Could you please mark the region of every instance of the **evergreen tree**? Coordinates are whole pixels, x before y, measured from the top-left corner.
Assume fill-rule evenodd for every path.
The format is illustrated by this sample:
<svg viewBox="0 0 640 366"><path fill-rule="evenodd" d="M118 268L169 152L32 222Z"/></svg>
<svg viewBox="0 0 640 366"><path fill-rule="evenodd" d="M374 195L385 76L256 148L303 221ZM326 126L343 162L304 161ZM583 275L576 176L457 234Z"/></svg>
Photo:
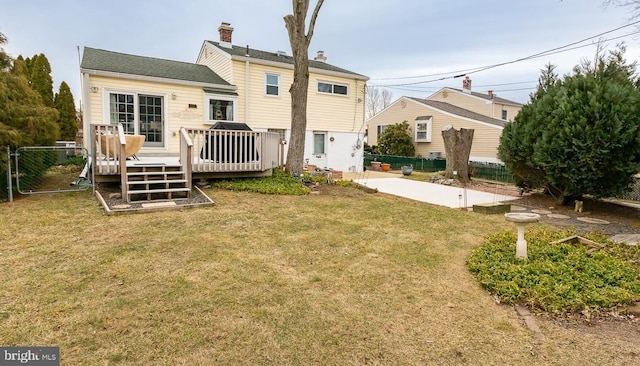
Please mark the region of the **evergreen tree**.
<svg viewBox="0 0 640 366"><path fill-rule="evenodd" d="M0 72L0 146L9 146L14 149L20 146L54 146L60 132L57 123L58 113L54 108L50 108L44 105L39 94L32 90L29 86L26 78L14 75L8 72Z"/></svg>
<svg viewBox="0 0 640 366"><path fill-rule="evenodd" d="M5 51L3 45L7 44L7 39L5 35L2 33L0 33L0 72L1 72L9 68L11 64L11 58Z"/></svg>
<svg viewBox="0 0 640 366"><path fill-rule="evenodd" d="M415 156L415 148L410 130L410 126L407 121L390 125L383 131L378 140L378 150L380 154L403 156Z"/></svg>
<svg viewBox="0 0 640 366"><path fill-rule="evenodd" d="M627 64L623 57L624 47L604 57L599 57L594 64L574 68L574 75L566 76L560 81L544 84L548 87L542 92L536 93L515 119L503 132L499 149L499 156L520 181L532 187L543 187L566 204L573 198L578 198L585 194L603 197L615 196L628 187L632 180L632 176L640 170L640 95L635 78L635 64Z"/></svg>
<svg viewBox="0 0 640 366"><path fill-rule="evenodd" d="M31 65L27 60L27 65L30 72L30 80L32 89L39 93L42 97L44 104L49 107L54 107L53 98L53 81L51 75L51 68L48 60L44 54L36 55L31 61Z"/></svg>
<svg viewBox="0 0 640 366"><path fill-rule="evenodd" d="M68 141L75 141L78 128L76 123L78 122L73 95L67 83L63 81L60 86L59 93L56 93L54 103L59 115L58 123L60 130L60 139Z"/></svg>
<svg viewBox="0 0 640 366"><path fill-rule="evenodd" d="M23 55L19 55L13 62L13 66L11 68L11 73L14 75L22 76L28 79L28 75L27 66L26 62L22 56Z"/></svg>

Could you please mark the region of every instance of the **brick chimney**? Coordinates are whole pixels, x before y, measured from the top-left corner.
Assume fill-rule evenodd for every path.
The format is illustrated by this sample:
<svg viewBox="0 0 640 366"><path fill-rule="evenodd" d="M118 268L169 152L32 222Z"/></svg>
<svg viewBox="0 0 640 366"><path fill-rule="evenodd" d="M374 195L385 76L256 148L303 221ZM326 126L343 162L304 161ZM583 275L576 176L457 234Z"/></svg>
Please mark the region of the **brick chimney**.
<svg viewBox="0 0 640 366"><path fill-rule="evenodd" d="M224 47L231 48L232 42L232 35L234 28L230 26L230 23L222 22L219 28L218 29L220 37L220 45Z"/></svg>
<svg viewBox="0 0 640 366"><path fill-rule="evenodd" d="M318 52L317 50L317 55L314 59L314 60L326 63L327 57L324 56L324 52L323 50L319 50Z"/></svg>
<svg viewBox="0 0 640 366"><path fill-rule="evenodd" d="M488 95L490 99L494 99L494 95L493 90L489 90L488 93Z"/></svg>
<svg viewBox="0 0 640 366"><path fill-rule="evenodd" d="M463 92L470 93L471 93L471 84L472 82L468 75L467 75L463 81Z"/></svg>

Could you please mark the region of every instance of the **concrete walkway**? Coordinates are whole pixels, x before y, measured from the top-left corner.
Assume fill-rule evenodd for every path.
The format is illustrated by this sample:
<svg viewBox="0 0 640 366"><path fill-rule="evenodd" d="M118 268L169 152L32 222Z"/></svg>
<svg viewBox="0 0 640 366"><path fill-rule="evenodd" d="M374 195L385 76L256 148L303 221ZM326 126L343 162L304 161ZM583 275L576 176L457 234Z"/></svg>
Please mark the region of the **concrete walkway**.
<svg viewBox="0 0 640 366"><path fill-rule="evenodd" d="M502 195L443 185L400 178L400 174L373 172L374 174L359 177L356 175L347 179L352 179L356 182L370 188L376 188L380 192L394 195L419 201L452 208L468 208L478 204L494 203L519 199L517 197Z"/></svg>

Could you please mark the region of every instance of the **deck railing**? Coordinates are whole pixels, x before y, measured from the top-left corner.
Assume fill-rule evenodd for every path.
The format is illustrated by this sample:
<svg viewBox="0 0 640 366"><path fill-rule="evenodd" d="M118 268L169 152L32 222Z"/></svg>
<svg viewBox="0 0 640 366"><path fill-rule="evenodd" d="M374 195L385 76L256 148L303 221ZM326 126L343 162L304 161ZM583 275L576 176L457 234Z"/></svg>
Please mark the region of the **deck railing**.
<svg viewBox="0 0 640 366"><path fill-rule="evenodd" d="M94 163L95 173L99 175L103 175L118 174L122 169L126 167L124 159L118 159L118 156L123 156L126 146L126 141L123 129L120 124L115 125L107 124L91 124L91 135L95 138L91 141L92 147L92 153L95 158L93 159Z"/></svg>
<svg viewBox="0 0 640 366"><path fill-rule="evenodd" d="M180 128L180 150L179 155L181 164L186 169L188 180L192 178L192 173L243 172L260 172L278 167L280 163L280 136L276 133L262 132ZM91 124L91 135L94 136L92 149L94 160L94 170L97 175L117 175L126 170L126 159L119 159L120 156L125 156L126 141L123 128L120 124L115 125L107 124Z"/></svg>
<svg viewBox="0 0 640 366"><path fill-rule="evenodd" d="M190 138L193 145L192 164L193 172L232 172L255 171L265 171L277 167L279 163L280 138L277 133L246 131L202 129L184 129L186 134Z"/></svg>

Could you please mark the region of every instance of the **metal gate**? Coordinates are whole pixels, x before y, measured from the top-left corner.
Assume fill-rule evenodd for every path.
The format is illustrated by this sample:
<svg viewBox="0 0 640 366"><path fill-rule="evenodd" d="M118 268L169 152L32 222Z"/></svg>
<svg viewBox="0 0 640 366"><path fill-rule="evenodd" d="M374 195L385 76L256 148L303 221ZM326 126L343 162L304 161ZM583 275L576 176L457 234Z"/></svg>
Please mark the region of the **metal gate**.
<svg viewBox="0 0 640 366"><path fill-rule="evenodd" d="M22 194L29 194L82 191L90 188L94 189L93 178L89 176L89 168L91 164L91 159L86 148L71 146L49 146L45 147L19 147L14 154L9 154L14 157L15 177L15 182L18 192Z"/></svg>

